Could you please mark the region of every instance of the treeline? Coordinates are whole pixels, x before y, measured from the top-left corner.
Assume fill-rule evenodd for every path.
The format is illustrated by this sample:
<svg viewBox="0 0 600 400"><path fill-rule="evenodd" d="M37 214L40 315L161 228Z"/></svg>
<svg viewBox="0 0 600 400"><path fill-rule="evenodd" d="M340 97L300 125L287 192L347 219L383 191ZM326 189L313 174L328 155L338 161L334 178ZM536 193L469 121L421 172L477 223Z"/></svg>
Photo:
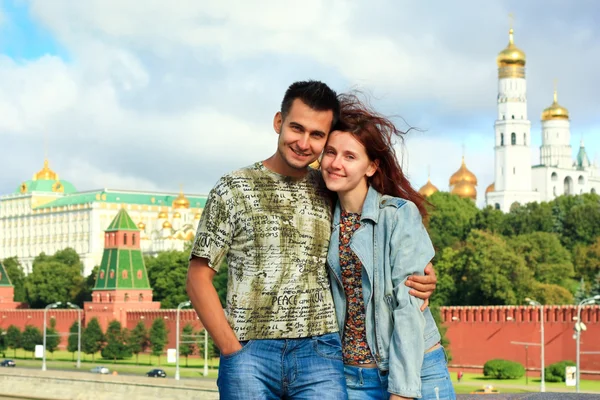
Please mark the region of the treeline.
<svg viewBox="0 0 600 400"><path fill-rule="evenodd" d="M438 286L432 300L433 305L512 305L525 304L525 298L530 297L544 304L571 304L588 296L600 294L600 196L593 194L559 197L551 202L515 206L508 214L489 207L479 210L472 201L438 191L428 199L431 204L427 225L436 253L434 263L438 278Z"/></svg>
<svg viewBox="0 0 600 400"><path fill-rule="evenodd" d="M43 308L47 305L59 301L64 304L68 301L81 307L85 301L91 301L92 291L95 285L98 266L86 277L82 276L83 266L77 253L72 248L66 248L50 256L42 253L33 260L31 273L27 276L16 257L6 258L2 262L14 287L14 301L28 303L31 308ZM156 256L144 256L150 285L153 289L153 301L161 301L161 309L175 309L180 303L188 300L185 287L189 255L189 249L182 251L171 251L163 252ZM227 281L227 265L223 264L214 281L222 303L225 304Z"/></svg>
<svg viewBox="0 0 600 400"><path fill-rule="evenodd" d="M108 326L106 332L103 332L97 319L93 317L82 331L81 340L81 350L83 354L92 355L92 360L95 360L95 356L99 351L103 359L116 361L131 358L135 355L137 365L139 354L149 351L151 356L157 357L159 366L161 357L165 353L168 337L168 330L163 318L154 318L150 330L141 320L132 331L122 327L120 322L116 320L111 321ZM0 327L0 352L5 357L6 350L12 350L16 357L16 350L21 349L31 353L32 359L34 356L35 346L43 344L43 332L38 328L28 324L23 331L11 324L5 332ZM203 355L204 346L203 331L194 331L193 325L189 323L184 326L181 334L180 355L186 357L186 367L188 356L195 354ZM46 350L53 356L60 343L60 336L66 333L57 333L55 320L51 319L46 334ZM73 360L78 349L78 322L76 321L70 327L68 335L67 351L71 352ZM214 345L210 340L208 357L214 357L216 353Z"/></svg>

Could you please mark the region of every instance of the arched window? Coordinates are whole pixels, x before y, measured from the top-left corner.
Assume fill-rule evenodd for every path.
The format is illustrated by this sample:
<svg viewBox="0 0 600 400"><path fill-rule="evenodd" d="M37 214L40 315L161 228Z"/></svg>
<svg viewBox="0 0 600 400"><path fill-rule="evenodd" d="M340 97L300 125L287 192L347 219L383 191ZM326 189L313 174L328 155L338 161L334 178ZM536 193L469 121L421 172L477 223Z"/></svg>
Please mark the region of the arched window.
<svg viewBox="0 0 600 400"><path fill-rule="evenodd" d="M132 245L135 245L136 243L136 234L134 234L136 233L132 234Z"/></svg>
<svg viewBox="0 0 600 400"><path fill-rule="evenodd" d="M524 133L523 136L523 144L526 145L527 145L526 133Z"/></svg>
<svg viewBox="0 0 600 400"><path fill-rule="evenodd" d="M128 302L129 298L129 297L128 293L125 293L124 298L124 302Z"/></svg>
<svg viewBox="0 0 600 400"><path fill-rule="evenodd" d="M591 191L592 194L596 194L597 193L595 188L592 188Z"/></svg>
<svg viewBox="0 0 600 400"><path fill-rule="evenodd" d="M501 133L500 140L500 146L504 146L504 137L503 133Z"/></svg>
<svg viewBox="0 0 600 400"><path fill-rule="evenodd" d="M553 172L551 175L551 180L553 181L557 181L558 177L556 172Z"/></svg>
<svg viewBox="0 0 600 400"><path fill-rule="evenodd" d="M143 302L143 295L141 292L138 297L138 301L141 302Z"/></svg>
<svg viewBox="0 0 600 400"><path fill-rule="evenodd" d="M511 133L511 143L512 145L516 145L516 133L512 132L514 133Z"/></svg>
<svg viewBox="0 0 600 400"><path fill-rule="evenodd" d="M564 180L564 193L565 195L569 195L573 194L573 181L571 177L567 176Z"/></svg>
<svg viewBox="0 0 600 400"><path fill-rule="evenodd" d="M580 175L578 179L578 183L579 185L583 185L585 182L584 177Z"/></svg>
<svg viewBox="0 0 600 400"><path fill-rule="evenodd" d="M127 233L124 233L123 236L123 244L126 245L127 245Z"/></svg>
<svg viewBox="0 0 600 400"><path fill-rule="evenodd" d="M513 167L513 175L516 175L516 167Z"/></svg>
<svg viewBox="0 0 600 400"><path fill-rule="evenodd" d="M495 203L495 208L496 210L500 210L500 204L499 203Z"/></svg>
<svg viewBox="0 0 600 400"><path fill-rule="evenodd" d="M513 121L515 118L513 114L512 117Z"/></svg>

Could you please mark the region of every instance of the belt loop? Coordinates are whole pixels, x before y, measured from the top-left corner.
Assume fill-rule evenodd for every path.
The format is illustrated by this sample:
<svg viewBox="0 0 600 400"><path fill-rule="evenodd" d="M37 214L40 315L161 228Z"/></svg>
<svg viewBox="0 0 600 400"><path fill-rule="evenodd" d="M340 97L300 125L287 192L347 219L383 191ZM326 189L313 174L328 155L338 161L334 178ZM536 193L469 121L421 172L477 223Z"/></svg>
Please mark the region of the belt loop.
<svg viewBox="0 0 600 400"><path fill-rule="evenodd" d="M362 368L358 368L358 375L359 379L359 383L362 387L364 384L363 374L363 370Z"/></svg>

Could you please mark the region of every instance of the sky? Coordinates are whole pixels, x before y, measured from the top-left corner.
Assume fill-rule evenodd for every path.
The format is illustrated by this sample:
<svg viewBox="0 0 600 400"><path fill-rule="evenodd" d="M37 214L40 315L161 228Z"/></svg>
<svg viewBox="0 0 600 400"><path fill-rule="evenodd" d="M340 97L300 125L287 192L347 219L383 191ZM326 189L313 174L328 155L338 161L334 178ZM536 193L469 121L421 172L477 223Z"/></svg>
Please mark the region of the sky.
<svg viewBox="0 0 600 400"><path fill-rule="evenodd" d="M52 169L82 191L102 188L177 191L182 184L186 193L206 194L222 174L269 157L275 152L277 137L271 124L286 89L293 81L312 79L324 81L339 92L357 89L367 94L373 107L394 118L400 128L417 127L396 147L404 169L416 189L426 183L429 170L432 182L441 190L447 190L449 177L459 168L463 152L468 167L478 178L478 204L483 204L485 188L494 181L494 121L496 117L497 76L496 55L508 45L509 14L514 14L515 44L527 54L528 113L531 121L532 163L539 161L541 111L551 104L555 79L557 83L559 103L570 110L574 158L582 138L591 158L600 157L600 71L600 26L593 15L600 16L600 3L594 0L564 1L466 1L343 0L261 1L228 0L212 1L184 0L0 0L0 157L0 194L10 193L42 167L46 156Z"/></svg>

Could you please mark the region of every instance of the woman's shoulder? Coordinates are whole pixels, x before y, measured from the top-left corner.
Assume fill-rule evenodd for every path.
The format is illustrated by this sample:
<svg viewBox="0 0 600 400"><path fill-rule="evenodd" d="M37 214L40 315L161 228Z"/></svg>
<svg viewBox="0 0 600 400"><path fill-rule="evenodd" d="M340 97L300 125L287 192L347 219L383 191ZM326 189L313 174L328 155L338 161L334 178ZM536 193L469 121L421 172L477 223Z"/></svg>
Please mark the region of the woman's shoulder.
<svg viewBox="0 0 600 400"><path fill-rule="evenodd" d="M409 219L420 218L420 213L415 203L407 199L387 195L383 195L380 200L380 215L383 214L386 216L396 218Z"/></svg>
<svg viewBox="0 0 600 400"><path fill-rule="evenodd" d="M409 200L400 197L396 197L388 195L382 195L380 201L380 209L384 209L390 207L398 209L408 205L409 209L412 206L417 206Z"/></svg>

